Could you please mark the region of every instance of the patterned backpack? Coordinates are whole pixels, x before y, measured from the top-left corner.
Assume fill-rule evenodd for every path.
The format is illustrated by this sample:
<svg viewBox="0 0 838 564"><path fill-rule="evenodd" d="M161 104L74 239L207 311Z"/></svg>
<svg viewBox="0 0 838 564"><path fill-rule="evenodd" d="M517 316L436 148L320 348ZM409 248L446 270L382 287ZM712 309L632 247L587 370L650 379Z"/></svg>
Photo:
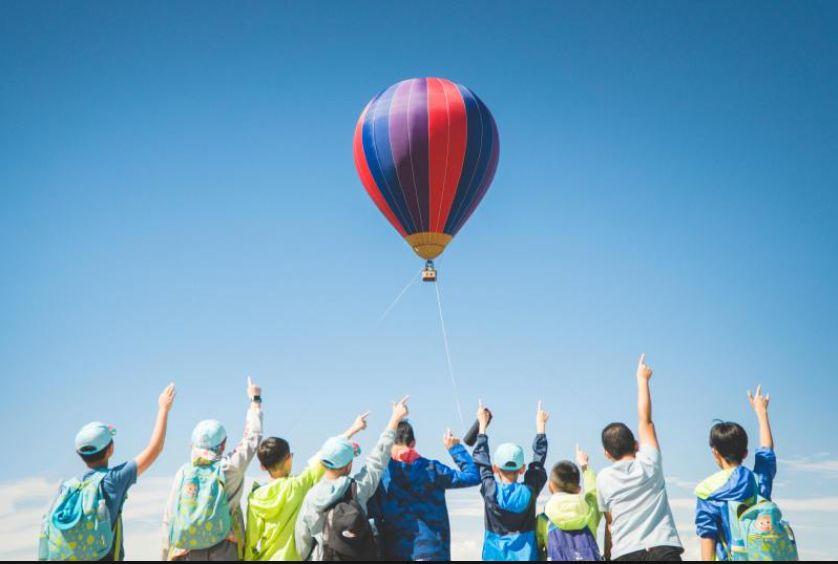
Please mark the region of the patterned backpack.
<svg viewBox="0 0 838 564"><path fill-rule="evenodd" d="M567 531L558 528L551 522L548 526L546 549L547 560L554 561L598 561L602 560L595 537L587 527L581 530Z"/></svg>
<svg viewBox="0 0 838 564"><path fill-rule="evenodd" d="M728 502L729 519L731 531L731 546L724 547L730 561L799 561L794 533L788 523L782 519L782 514L778 506L773 502L760 498L754 505L732 502Z"/></svg>
<svg viewBox="0 0 838 564"><path fill-rule="evenodd" d="M63 483L55 500L44 519L39 545L39 560L99 560L107 556L118 537L112 528L110 512L107 506L102 485L106 472L97 471L84 481L73 479Z"/></svg>
<svg viewBox="0 0 838 564"><path fill-rule="evenodd" d="M225 482L223 472L219 463L206 464L186 464L179 470L180 482L177 494L173 502L170 529L170 547L187 550L194 550L210 548L224 540L230 534L232 522L230 506L224 488Z"/></svg>

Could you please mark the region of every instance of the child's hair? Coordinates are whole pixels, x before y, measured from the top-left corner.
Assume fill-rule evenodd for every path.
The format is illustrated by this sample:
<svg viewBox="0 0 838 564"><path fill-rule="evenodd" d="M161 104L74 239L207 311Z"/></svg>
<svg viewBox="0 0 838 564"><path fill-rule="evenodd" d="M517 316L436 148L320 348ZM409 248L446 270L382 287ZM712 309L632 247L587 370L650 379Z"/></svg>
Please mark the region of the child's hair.
<svg viewBox="0 0 838 564"><path fill-rule="evenodd" d="M82 452L78 452L79 455L84 462L89 465L91 464L95 464L102 461L106 456L113 442L112 440L106 447L96 452L89 454Z"/></svg>
<svg viewBox="0 0 838 564"><path fill-rule="evenodd" d="M401 421L398 425L395 434L395 445L410 446L415 444L415 437L412 425L407 421Z"/></svg>
<svg viewBox="0 0 838 564"><path fill-rule="evenodd" d="M257 451L257 456L261 464L265 469L270 470L275 468L285 460L290 454L290 445L286 440L276 437L270 437L263 440L260 444Z"/></svg>
<svg viewBox="0 0 838 564"><path fill-rule="evenodd" d="M634 454L636 447L636 440L631 430L624 423L611 423L603 429L601 437L604 450L614 459L618 460L627 455Z"/></svg>
<svg viewBox="0 0 838 564"><path fill-rule="evenodd" d="M748 437L746 432L742 426L737 423L731 422L724 422L718 421L710 430L709 444L711 448L715 449L721 457L729 463L734 464L741 464L747 455L748 447Z"/></svg>
<svg viewBox="0 0 838 564"><path fill-rule="evenodd" d="M568 493L577 493L580 487L581 479L580 473L578 467L570 461L565 460L559 462L553 466L550 478L551 483L556 491Z"/></svg>
<svg viewBox="0 0 838 564"><path fill-rule="evenodd" d="M517 482L519 478L520 474L520 470L511 471L509 470L504 470L500 468L496 468L497 473L501 475L511 482Z"/></svg>

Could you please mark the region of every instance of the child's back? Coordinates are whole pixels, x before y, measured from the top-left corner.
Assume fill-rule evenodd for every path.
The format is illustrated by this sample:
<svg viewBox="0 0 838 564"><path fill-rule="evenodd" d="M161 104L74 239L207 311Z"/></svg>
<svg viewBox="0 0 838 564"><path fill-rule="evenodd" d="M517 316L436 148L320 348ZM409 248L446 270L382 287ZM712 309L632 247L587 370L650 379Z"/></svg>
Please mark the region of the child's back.
<svg viewBox="0 0 838 564"><path fill-rule="evenodd" d="M596 474L588 466L588 456L577 445L577 462L582 471L581 475L576 465L569 461L561 461L554 466L551 476L549 486L552 495L546 504L544 512L538 517L537 530L538 544L543 557L553 561L601 561L601 554L596 539L597 531L601 517L598 507L596 488Z"/></svg>
<svg viewBox="0 0 838 564"><path fill-rule="evenodd" d="M523 482L511 482L519 473L524 471L522 450L515 445L500 445L495 462L498 466L494 469L489 453L488 438L485 433L488 420L481 405L477 419L482 423L473 454L474 460L480 471L481 481L481 493L484 500L486 530L484 536L483 560L521 561L538 559L535 506L537 498L547 481L547 475L544 465L547 453L547 440L544 430L548 414L540 409L540 403L537 417L538 431L533 444L533 459L524 473ZM499 481L494 476L494 470L507 478Z"/></svg>
<svg viewBox="0 0 838 564"><path fill-rule="evenodd" d="M760 426L760 447L755 454L755 463L753 471L742 465L748 454L748 435L740 424L729 422L719 422L711 428L709 442L714 459L721 470L702 481L694 491L697 499L695 524L698 536L702 539L702 559L732 560L732 526L738 526L736 514L739 504L749 507L761 500L771 500L773 481L776 474L776 458L773 448L773 438L768 417L768 396L764 396L758 387L756 397L750 398Z"/></svg>

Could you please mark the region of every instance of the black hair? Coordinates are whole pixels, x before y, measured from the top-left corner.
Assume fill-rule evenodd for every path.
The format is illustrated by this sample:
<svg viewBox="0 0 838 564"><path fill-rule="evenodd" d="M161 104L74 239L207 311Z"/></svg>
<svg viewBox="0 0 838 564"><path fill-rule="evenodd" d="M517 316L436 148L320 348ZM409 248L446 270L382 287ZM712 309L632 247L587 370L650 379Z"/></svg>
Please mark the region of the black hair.
<svg viewBox="0 0 838 564"><path fill-rule="evenodd" d="M577 493L579 489L581 481L579 469L575 464L570 461L565 460L559 462L553 466L550 479L556 490L567 493Z"/></svg>
<svg viewBox="0 0 838 564"><path fill-rule="evenodd" d="M636 450L636 440L631 430L624 423L611 423L604 428L601 436L603 448L613 459L618 460L627 455L634 454Z"/></svg>
<svg viewBox="0 0 838 564"><path fill-rule="evenodd" d="M415 436L413 426L407 421L400 421L397 427L395 435L395 445L410 446L415 444Z"/></svg>
<svg viewBox="0 0 838 564"><path fill-rule="evenodd" d="M290 445L286 440L276 437L269 437L261 441L257 451L257 456L262 466L268 470L276 468L280 464L290 455Z"/></svg>
<svg viewBox="0 0 838 564"><path fill-rule="evenodd" d="M89 448L90 449L94 448L92 447L84 447L77 452L84 462L89 465L94 464L100 462L104 459L106 455L113 443L113 441L110 441L107 446L100 450L95 452L89 452ZM87 448L88 452L84 452Z"/></svg>
<svg viewBox="0 0 838 564"><path fill-rule="evenodd" d="M716 450L723 459L732 464L741 464L747 455L748 449L748 437L746 432L742 426L734 422L727 422L717 421L710 430L709 443L710 447Z"/></svg>

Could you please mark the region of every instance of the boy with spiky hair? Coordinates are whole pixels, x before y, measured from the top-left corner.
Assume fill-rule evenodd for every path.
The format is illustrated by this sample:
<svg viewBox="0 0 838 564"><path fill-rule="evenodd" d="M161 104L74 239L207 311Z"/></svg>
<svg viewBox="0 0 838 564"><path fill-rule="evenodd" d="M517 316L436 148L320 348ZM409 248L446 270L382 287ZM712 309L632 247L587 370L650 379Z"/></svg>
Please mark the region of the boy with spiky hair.
<svg viewBox="0 0 838 564"><path fill-rule="evenodd" d="M748 455L748 435L742 426L733 422L718 422L711 428L709 442L713 458L720 470L700 483L695 491L697 501L695 522L698 535L701 539L701 555L703 561L722 560L732 560L730 515L728 509L730 503L752 506L761 498L770 501L776 469L776 460L773 437L768 416L769 394L763 394L759 385L755 395L748 391L749 402L757 417L760 431L760 443L755 455L755 462L753 471L743 465Z"/></svg>

